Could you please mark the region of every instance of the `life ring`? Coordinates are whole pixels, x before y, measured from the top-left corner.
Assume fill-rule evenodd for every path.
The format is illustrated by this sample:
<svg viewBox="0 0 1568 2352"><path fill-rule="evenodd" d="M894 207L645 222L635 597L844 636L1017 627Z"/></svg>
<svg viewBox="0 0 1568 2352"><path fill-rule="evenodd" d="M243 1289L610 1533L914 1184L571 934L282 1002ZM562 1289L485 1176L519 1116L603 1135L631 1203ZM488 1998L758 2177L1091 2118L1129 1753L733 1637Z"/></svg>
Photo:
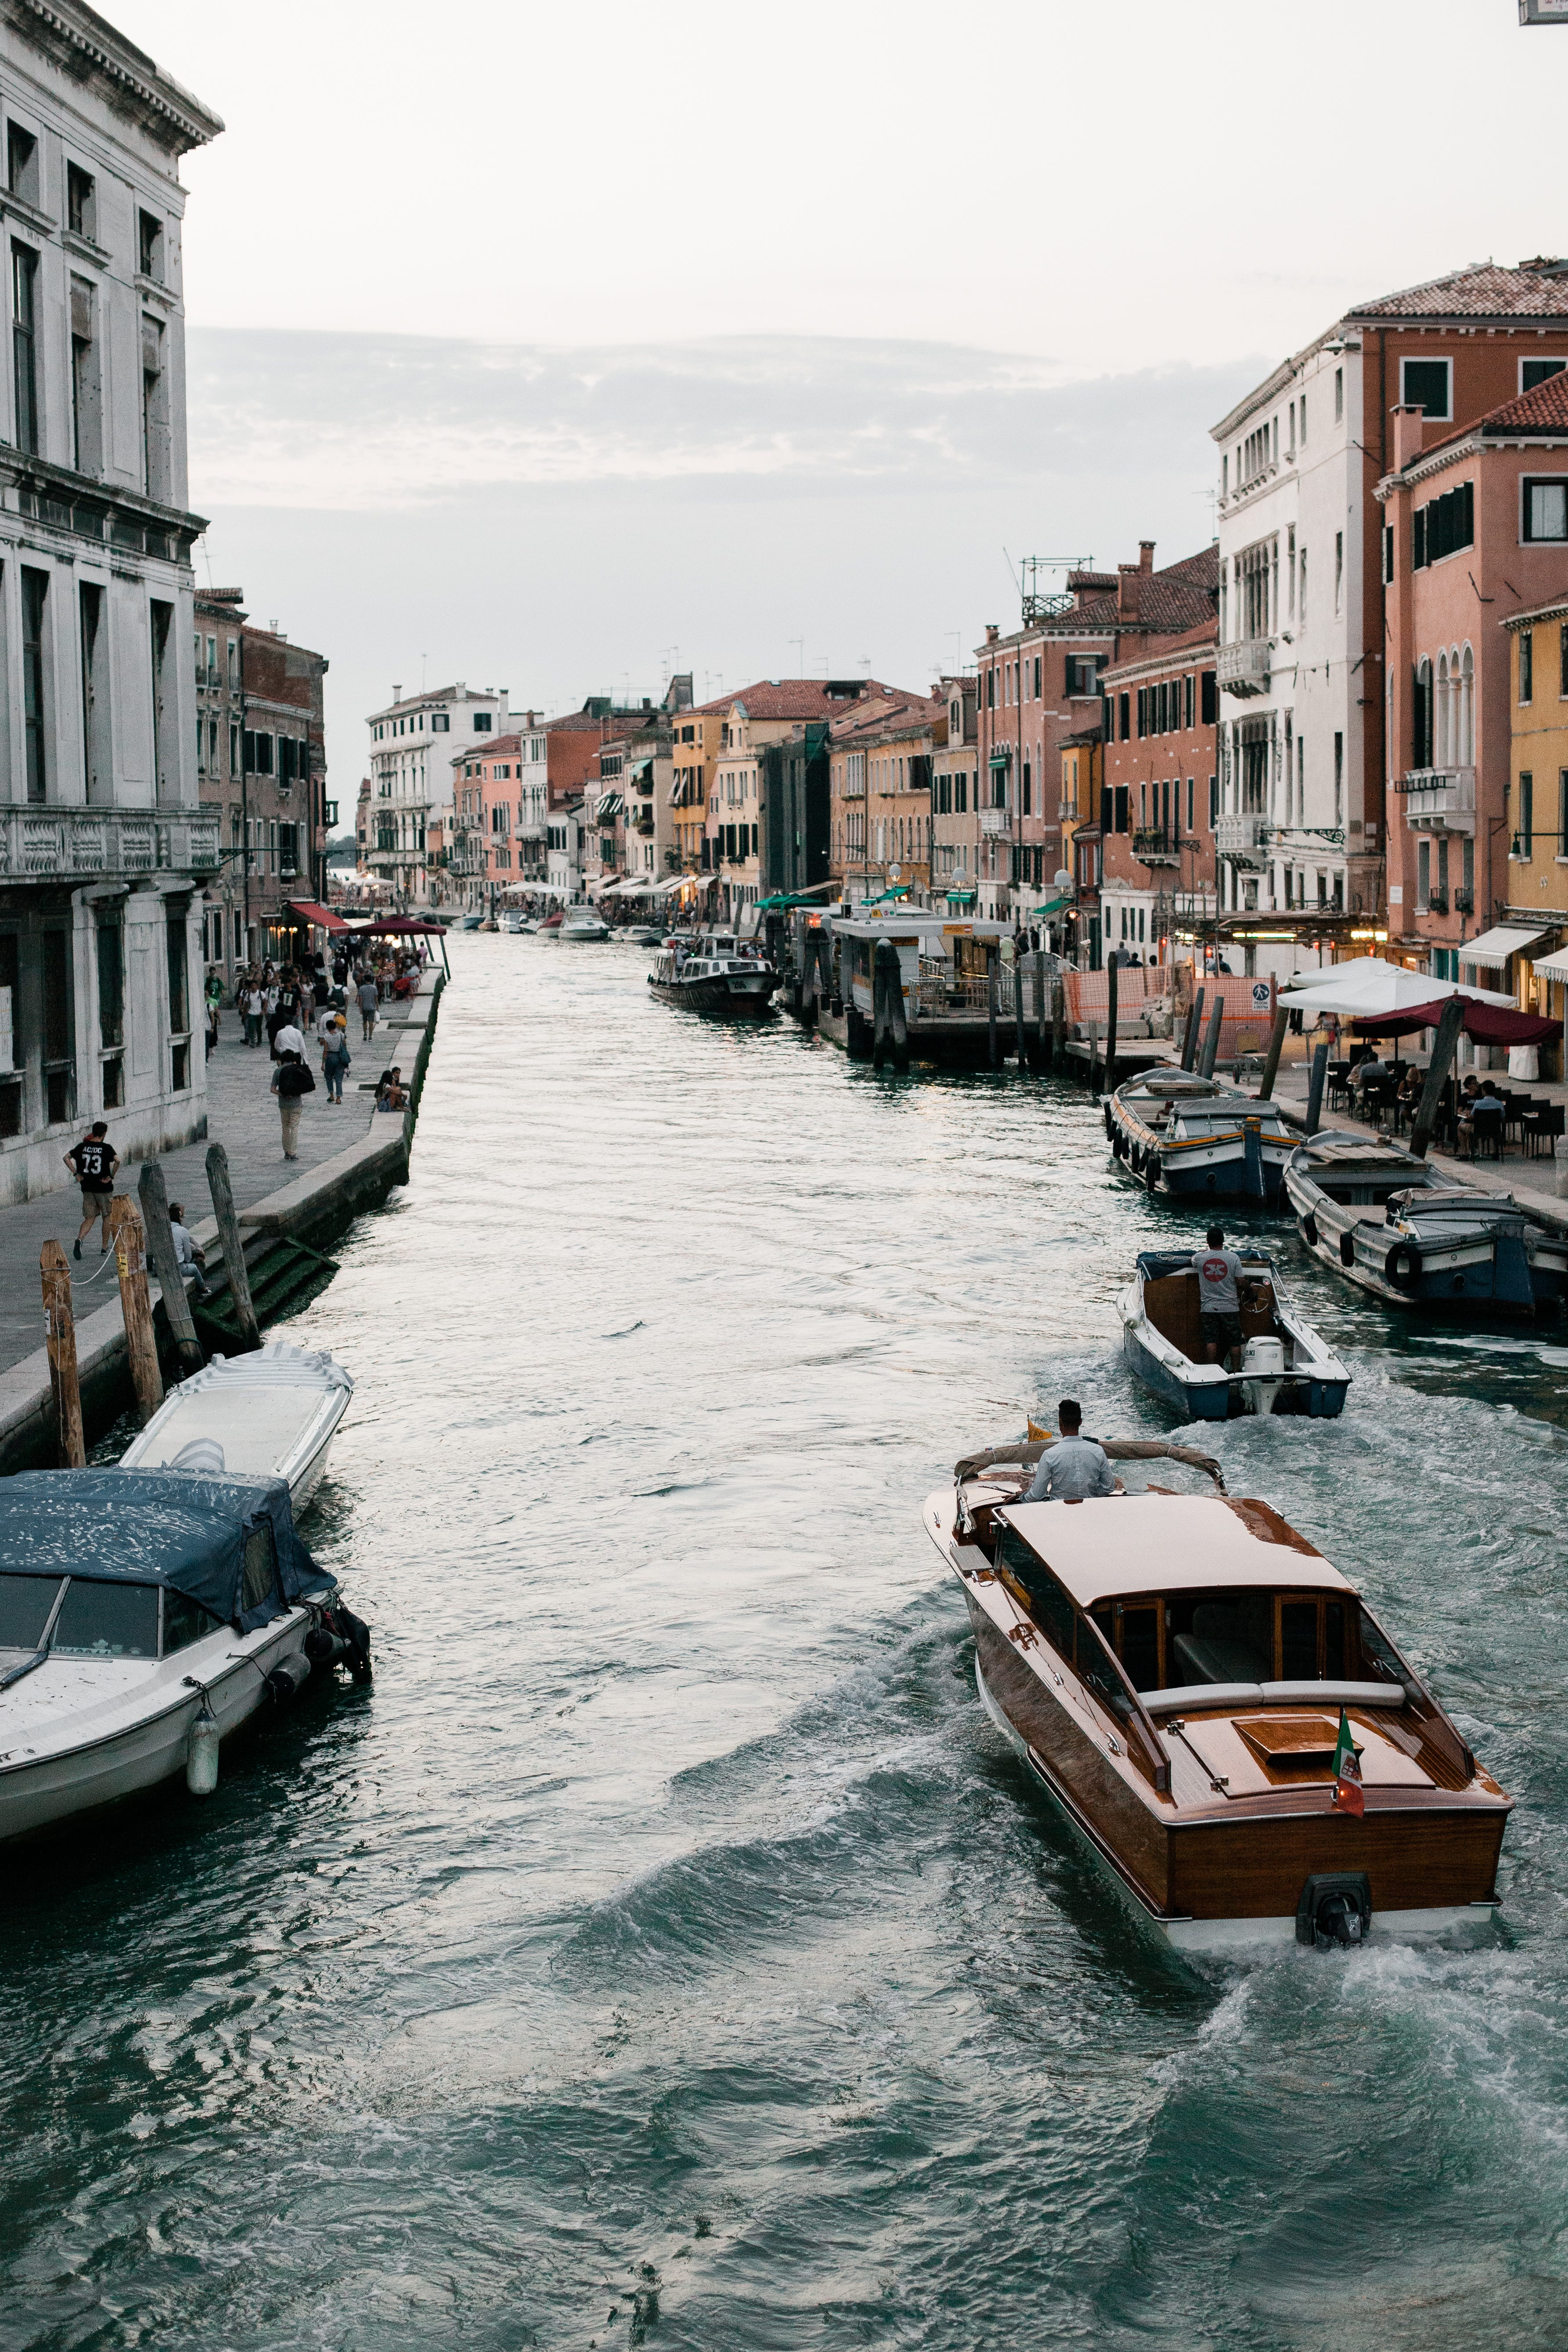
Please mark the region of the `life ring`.
<svg viewBox="0 0 1568 2352"><path fill-rule="evenodd" d="M1424 1264L1421 1252L1414 1243L1401 1241L1388 1252L1384 1269L1385 1278L1393 1287L1403 1292L1414 1292L1418 1286L1424 1269Z"/></svg>
<svg viewBox="0 0 1568 2352"><path fill-rule="evenodd" d="M1309 1247L1315 1249L1318 1245L1320 1237L1319 1229L1314 1216L1309 1212L1304 1217L1301 1223L1302 1237Z"/></svg>

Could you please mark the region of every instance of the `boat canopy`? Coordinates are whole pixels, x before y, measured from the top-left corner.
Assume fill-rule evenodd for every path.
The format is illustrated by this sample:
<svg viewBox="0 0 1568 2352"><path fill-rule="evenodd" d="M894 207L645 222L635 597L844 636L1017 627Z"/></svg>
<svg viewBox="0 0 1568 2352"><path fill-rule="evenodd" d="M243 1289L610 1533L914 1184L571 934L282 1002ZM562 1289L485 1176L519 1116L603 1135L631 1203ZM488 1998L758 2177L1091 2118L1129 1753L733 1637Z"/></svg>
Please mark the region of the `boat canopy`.
<svg viewBox="0 0 1568 2352"><path fill-rule="evenodd" d="M1134 1593L1230 1588L1353 1591L1346 1580L1265 1503L1231 1497L1129 1494L1076 1502L1039 1502L1013 1505L1000 1514L1044 1560L1079 1607L1091 1608L1105 1599Z"/></svg>
<svg viewBox="0 0 1568 2352"><path fill-rule="evenodd" d="M281 1478L226 1478L174 1471L129 1471L114 1468L24 1472L0 1481L0 1575L60 1575L92 1581L160 1585L180 1593L244 1633L268 1622L309 1593L336 1589L336 1579L318 1568L294 1531L289 1486ZM249 1539L269 1528L278 1578L252 1554L247 1568Z"/></svg>

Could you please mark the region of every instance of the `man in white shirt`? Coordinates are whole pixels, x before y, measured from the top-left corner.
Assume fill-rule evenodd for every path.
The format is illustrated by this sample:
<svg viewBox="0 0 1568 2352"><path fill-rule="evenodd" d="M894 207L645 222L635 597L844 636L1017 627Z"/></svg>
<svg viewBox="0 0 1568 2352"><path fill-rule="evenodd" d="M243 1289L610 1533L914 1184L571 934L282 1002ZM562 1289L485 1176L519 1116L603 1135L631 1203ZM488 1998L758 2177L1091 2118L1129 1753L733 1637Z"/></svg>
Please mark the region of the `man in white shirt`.
<svg viewBox="0 0 1568 2352"><path fill-rule="evenodd" d="M1080 1501L1089 1496L1109 1496L1121 1491L1107 1456L1099 1443L1081 1435L1081 1409L1074 1400L1062 1400L1058 1406L1058 1440L1042 1456L1030 1485L1021 1500L1031 1502L1047 1500Z"/></svg>

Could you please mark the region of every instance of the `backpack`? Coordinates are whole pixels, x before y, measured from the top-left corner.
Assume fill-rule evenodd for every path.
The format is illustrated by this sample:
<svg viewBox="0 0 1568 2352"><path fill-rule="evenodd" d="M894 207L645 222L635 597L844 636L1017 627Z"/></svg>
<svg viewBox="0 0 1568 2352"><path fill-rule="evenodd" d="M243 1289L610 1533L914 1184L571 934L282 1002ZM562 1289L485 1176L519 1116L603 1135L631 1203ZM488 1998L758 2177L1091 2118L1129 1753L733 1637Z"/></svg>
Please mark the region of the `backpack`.
<svg viewBox="0 0 1568 2352"><path fill-rule="evenodd" d="M315 1089L315 1080L310 1068L302 1063L287 1062L280 1066L277 1076L277 1090L280 1100L296 1100Z"/></svg>

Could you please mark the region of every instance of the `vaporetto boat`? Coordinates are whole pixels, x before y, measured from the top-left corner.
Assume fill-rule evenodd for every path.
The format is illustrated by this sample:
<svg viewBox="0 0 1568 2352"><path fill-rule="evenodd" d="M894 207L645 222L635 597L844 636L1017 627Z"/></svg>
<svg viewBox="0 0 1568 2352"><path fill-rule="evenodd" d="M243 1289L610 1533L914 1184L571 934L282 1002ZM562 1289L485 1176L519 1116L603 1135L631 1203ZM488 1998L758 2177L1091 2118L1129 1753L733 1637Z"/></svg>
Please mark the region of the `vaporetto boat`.
<svg viewBox="0 0 1568 2352"><path fill-rule="evenodd" d="M1222 1420L1249 1413L1337 1417L1342 1412L1351 1380L1350 1370L1307 1321L1289 1294L1271 1256L1260 1250L1243 1248L1239 1293L1242 1341L1235 1364L1204 1360L1198 1275L1189 1252L1140 1252L1133 1279L1118 1300L1125 1358L1133 1376L1187 1419Z"/></svg>
<svg viewBox="0 0 1568 2352"><path fill-rule="evenodd" d="M1196 1200L1252 1199L1271 1203L1279 1198L1285 1163L1296 1141L1277 1107L1228 1084L1178 1070L1152 1070L1127 1081L1105 1100L1105 1128L1113 1153L1152 1192L1163 1188L1175 1197Z"/></svg>
<svg viewBox="0 0 1568 2352"><path fill-rule="evenodd" d="M1568 1237L1535 1223L1510 1193L1472 1191L1442 1169L1391 1142L1330 1129L1296 1146L1286 1167L1286 1192L1302 1240L1321 1260L1357 1286L1394 1305L1458 1310L1532 1312L1560 1301L1568 1291Z"/></svg>
<svg viewBox="0 0 1568 2352"><path fill-rule="evenodd" d="M671 941L656 955L647 985L656 996L702 1013L734 1019L758 1018L769 1011L779 982L778 972L756 950L729 935L701 934Z"/></svg>

